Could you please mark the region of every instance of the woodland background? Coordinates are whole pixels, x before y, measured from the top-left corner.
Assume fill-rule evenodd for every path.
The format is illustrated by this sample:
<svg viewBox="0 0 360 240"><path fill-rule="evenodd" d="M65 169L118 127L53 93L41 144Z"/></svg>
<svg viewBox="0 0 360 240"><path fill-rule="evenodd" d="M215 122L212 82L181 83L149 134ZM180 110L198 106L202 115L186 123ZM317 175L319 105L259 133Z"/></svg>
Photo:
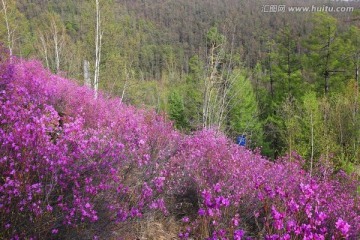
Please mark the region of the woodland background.
<svg viewBox="0 0 360 240"><path fill-rule="evenodd" d="M160 113L166 113L178 129L186 133L202 128L217 127L235 141L236 135L247 134L249 148L257 148L272 160L287 153L291 157L295 151L312 164L321 159L331 166L353 172L360 163L360 116L359 107L360 21L359 2L309 1L287 0L283 1L217 0L208 1L174 0L111 0L98 2L98 13L95 1L15 0L2 0L0 39L13 55L29 59L40 59L47 69L81 83L94 87L96 77L100 89L110 96L118 96L127 104L154 109ZM355 6L355 12L339 13L265 13L261 11L264 4L280 4L290 6ZM99 39L101 48L97 50L95 39Z"/></svg>

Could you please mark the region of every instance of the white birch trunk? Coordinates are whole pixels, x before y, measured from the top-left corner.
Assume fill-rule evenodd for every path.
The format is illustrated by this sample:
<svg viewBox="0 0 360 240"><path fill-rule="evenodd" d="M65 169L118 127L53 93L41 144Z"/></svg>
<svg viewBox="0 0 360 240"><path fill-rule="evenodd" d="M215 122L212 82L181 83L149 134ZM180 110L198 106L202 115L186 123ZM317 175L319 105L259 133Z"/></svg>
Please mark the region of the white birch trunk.
<svg viewBox="0 0 360 240"><path fill-rule="evenodd" d="M98 96L98 92L99 80L100 70L101 50L101 43L102 39L101 24L100 13L99 0L96 0L96 26L95 45L95 67L94 78L94 82L95 100Z"/></svg>
<svg viewBox="0 0 360 240"><path fill-rule="evenodd" d="M3 9L2 9L4 13L4 18L6 26L7 32L7 43L9 51L10 57L10 61L13 55L13 47L14 43L13 34L14 32L10 29L9 18L8 20L7 9L8 9L7 2L4 0L2 0L2 5Z"/></svg>
<svg viewBox="0 0 360 240"><path fill-rule="evenodd" d="M83 69L84 71L84 85L88 87L89 88L93 87L91 85L91 81L89 69L90 69L90 65L89 61L85 60L84 61Z"/></svg>
<svg viewBox="0 0 360 240"><path fill-rule="evenodd" d="M57 27L55 22L56 21L52 19L52 23L53 37L54 44L55 56L55 62L56 72L57 74L60 70L60 59L59 55L60 55L59 51L59 47L58 34Z"/></svg>
<svg viewBox="0 0 360 240"><path fill-rule="evenodd" d="M47 69L50 69L48 57L47 43L46 42L44 34L40 31L38 32L40 33L38 33L41 44L41 45L43 52L43 57L44 57Z"/></svg>

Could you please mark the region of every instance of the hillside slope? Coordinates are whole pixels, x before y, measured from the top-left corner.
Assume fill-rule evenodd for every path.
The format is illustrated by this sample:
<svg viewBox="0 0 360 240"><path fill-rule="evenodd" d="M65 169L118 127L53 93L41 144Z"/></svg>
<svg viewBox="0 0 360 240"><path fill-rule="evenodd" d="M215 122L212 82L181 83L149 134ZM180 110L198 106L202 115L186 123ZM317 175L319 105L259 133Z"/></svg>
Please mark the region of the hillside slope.
<svg viewBox="0 0 360 240"><path fill-rule="evenodd" d="M302 167L303 161L299 156L291 162L285 157L274 163L267 160L258 154L233 144L225 137L215 131L204 130L190 135L184 135L174 130L171 123L165 118L150 111L141 110L122 104L118 98L110 99L100 95L95 101L93 92L44 69L39 62L14 59L10 62L3 53L0 72L0 239L161 239L179 238L184 239L260 239L357 239L360 235L360 215L359 196L355 188L360 184L342 172L335 174L322 165L315 169L312 177ZM157 223L163 226L161 233L149 233L155 229L151 223ZM166 228L171 219L173 226Z"/></svg>

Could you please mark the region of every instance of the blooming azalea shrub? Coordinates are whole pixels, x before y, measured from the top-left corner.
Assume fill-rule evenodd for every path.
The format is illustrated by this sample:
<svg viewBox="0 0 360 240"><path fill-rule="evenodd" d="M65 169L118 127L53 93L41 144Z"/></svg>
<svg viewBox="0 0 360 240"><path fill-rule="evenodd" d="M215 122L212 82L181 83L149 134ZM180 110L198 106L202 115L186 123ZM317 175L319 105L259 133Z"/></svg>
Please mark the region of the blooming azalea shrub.
<svg viewBox="0 0 360 240"><path fill-rule="evenodd" d="M108 100L104 97L94 100L92 91L60 77L52 75L37 62L24 62L13 58L13 64L4 61L1 66L0 115L0 217L1 221L0 232L0 239L47 238L90 238L110 233L124 222L130 222L148 212L159 209L165 212L163 200L158 197L161 186L162 161L167 161L175 147L176 139L180 136L164 118L152 112L146 112L122 105L118 100Z"/></svg>
<svg viewBox="0 0 360 240"><path fill-rule="evenodd" d="M358 239L360 235L360 199L356 190L359 184L354 178L341 172L323 175L320 169L312 178L303 168L301 157L293 157L291 161L285 157L277 162L270 162L259 154L233 144L224 136L215 131L203 130L187 136L175 131L166 118L151 111L141 110L122 104L119 99L109 99L101 94L96 100L92 91L64 78L50 74L37 62L14 59L10 62L6 57L1 57L0 65L0 239L133 239L141 237L141 223L155 219L176 218L181 229L177 236L181 239Z"/></svg>
<svg viewBox="0 0 360 240"><path fill-rule="evenodd" d="M359 238L360 218L359 197L356 192L359 183L342 172L324 178L320 171L318 176L312 177L302 168L303 163L299 157L298 162L291 162L284 159L277 163L272 163L263 158L258 154L232 144L224 137L212 131L201 131L191 136L185 137L181 140L177 151L166 164L162 176L162 180L167 179L161 186L165 189L163 193L168 198L177 198L191 194L193 199L183 204L192 204L193 208L187 209L187 214L181 213L181 221L183 226L183 231L179 233L179 238L184 239L196 238L201 239L328 239L355 239ZM170 210L175 202L167 201L167 206ZM172 214L179 214L175 210Z"/></svg>
<svg viewBox="0 0 360 240"><path fill-rule="evenodd" d="M203 131L187 138L183 143L182 149L172 163L175 169L169 170L172 174L170 186L176 185L180 186L195 185L198 193L199 205L197 215L186 216L182 218L185 226L178 237L185 239L196 237L204 239L358 239L360 231L360 212L359 197L356 193L356 189L359 183L342 172L325 178L320 175L312 177L302 168L303 164L301 157L290 161L285 158L280 161L273 163L250 151L232 144L224 136L217 136L215 132L209 131Z"/></svg>

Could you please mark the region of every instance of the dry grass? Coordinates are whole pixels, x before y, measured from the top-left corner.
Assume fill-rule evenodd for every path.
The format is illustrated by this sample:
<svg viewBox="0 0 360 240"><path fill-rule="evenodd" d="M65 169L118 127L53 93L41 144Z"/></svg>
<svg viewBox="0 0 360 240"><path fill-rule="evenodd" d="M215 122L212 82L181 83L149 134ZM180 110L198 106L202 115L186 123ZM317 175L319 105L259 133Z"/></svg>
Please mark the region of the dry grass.
<svg viewBox="0 0 360 240"><path fill-rule="evenodd" d="M152 216L127 226L123 226L120 231L116 233L113 239L116 240L120 239L125 240L167 240L178 239L178 235L181 227L181 223L177 222L173 217L162 217L158 216L156 217Z"/></svg>
<svg viewBox="0 0 360 240"><path fill-rule="evenodd" d="M180 226L178 222L176 222L174 218L170 217L166 218L150 220L149 220L141 224L141 235L139 239L142 240L165 240L178 239L178 234L180 231Z"/></svg>

